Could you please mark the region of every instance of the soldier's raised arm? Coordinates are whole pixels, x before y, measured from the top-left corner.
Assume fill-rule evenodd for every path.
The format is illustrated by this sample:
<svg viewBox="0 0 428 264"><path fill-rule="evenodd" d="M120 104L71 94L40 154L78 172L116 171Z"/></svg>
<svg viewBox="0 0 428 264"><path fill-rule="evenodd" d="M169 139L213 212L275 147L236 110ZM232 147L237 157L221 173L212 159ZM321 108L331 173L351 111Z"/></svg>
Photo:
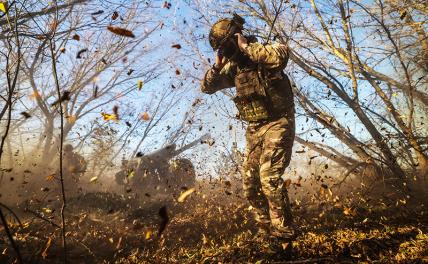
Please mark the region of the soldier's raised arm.
<svg viewBox="0 0 428 264"><path fill-rule="evenodd" d="M230 88L234 86L234 80L232 74L233 69L233 65L229 62L224 65L224 67L220 70L216 69L214 66L207 71L201 83L201 91L208 94L211 94L226 88Z"/></svg>
<svg viewBox="0 0 428 264"><path fill-rule="evenodd" d="M285 45L280 43L268 44L263 44L255 42L248 43L246 39L241 34L237 34L238 38L238 45L242 52L246 54L253 62L257 63L262 64L267 68L271 69L276 68L283 69L287 64L289 56L288 51L288 47Z"/></svg>

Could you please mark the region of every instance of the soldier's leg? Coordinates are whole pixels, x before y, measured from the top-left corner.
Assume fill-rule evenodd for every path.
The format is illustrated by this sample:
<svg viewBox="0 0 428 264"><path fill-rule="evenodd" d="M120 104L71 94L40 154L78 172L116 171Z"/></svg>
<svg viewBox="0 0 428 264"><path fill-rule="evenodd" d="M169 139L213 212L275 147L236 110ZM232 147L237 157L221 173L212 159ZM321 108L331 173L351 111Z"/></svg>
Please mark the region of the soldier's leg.
<svg viewBox="0 0 428 264"><path fill-rule="evenodd" d="M268 125L268 129L264 132L262 153L260 159L260 173L262 189L269 203L269 210L273 235L278 237L287 238L294 238L295 232L291 225L293 221L290 206L287 190L283 186L283 180L281 177L285 169L289 164L291 159L292 147L294 139L294 120L289 121L285 118L282 118Z"/></svg>
<svg viewBox="0 0 428 264"><path fill-rule="evenodd" d="M253 209L254 215L259 227L259 231L269 233L270 221L268 205L268 201L262 191L259 172L260 170L260 157L262 150L262 141L257 137L255 132L252 128L248 128L246 135L246 149L242 175L243 175L243 187L245 195Z"/></svg>

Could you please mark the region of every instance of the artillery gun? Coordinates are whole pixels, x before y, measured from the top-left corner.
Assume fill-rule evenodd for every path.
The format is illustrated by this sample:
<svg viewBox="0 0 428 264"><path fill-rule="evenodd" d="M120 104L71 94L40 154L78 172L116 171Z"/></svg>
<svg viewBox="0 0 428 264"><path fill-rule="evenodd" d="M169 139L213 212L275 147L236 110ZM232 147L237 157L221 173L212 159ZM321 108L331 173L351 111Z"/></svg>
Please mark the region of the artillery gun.
<svg viewBox="0 0 428 264"><path fill-rule="evenodd" d="M196 145L207 137L206 135L178 149L176 144L169 144L148 154L144 154L140 156L122 164L122 169L116 175L116 183L124 185L127 192L142 193L148 196L159 194L177 193L181 190L191 188L196 184L196 175L194 167L191 161L185 158L177 158L178 155Z"/></svg>

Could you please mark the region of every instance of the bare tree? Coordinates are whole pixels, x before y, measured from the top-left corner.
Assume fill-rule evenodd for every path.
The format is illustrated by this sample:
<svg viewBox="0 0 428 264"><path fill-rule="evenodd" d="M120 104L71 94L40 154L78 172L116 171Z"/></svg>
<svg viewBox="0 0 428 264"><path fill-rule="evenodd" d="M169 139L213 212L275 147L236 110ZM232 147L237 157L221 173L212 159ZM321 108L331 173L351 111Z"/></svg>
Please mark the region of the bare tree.
<svg viewBox="0 0 428 264"><path fill-rule="evenodd" d="M287 69L295 83L294 90L299 108L299 119L303 132L299 132L298 142L329 158L348 169L353 173L360 173L370 167L377 179L388 179L403 188L410 175L417 175L416 178L421 179L428 173L428 157L426 141L427 134L426 125L427 99L426 60L426 40L424 8L418 1L408 1L402 4L395 1L377 1L373 3L362 3L358 1L312 1L308 3L301 1L279 1L237 1L216 3L217 10L206 8L198 1L185 1L202 18L198 25L208 31L210 25L220 17L228 16L224 11L233 10L246 17L247 34L257 35L262 42L279 41L288 45L291 62ZM314 128L319 136L310 139ZM205 54L198 45L194 45L199 53ZM345 148L331 147L338 142ZM191 38L198 38L200 32L195 32ZM196 59L205 57L197 55Z"/></svg>

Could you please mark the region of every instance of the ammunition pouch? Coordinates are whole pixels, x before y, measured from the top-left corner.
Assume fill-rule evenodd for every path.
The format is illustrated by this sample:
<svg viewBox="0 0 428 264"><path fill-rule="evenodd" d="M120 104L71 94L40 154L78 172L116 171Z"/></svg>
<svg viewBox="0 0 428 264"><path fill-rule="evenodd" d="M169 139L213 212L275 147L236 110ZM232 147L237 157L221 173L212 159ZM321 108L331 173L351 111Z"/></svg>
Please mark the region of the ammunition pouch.
<svg viewBox="0 0 428 264"><path fill-rule="evenodd" d="M243 120L251 122L255 122L270 119L271 113L269 106L269 102L264 85L260 79L259 74L257 70L253 70L240 73L235 77L235 83L237 94L233 100L238 108L239 114L239 118Z"/></svg>

